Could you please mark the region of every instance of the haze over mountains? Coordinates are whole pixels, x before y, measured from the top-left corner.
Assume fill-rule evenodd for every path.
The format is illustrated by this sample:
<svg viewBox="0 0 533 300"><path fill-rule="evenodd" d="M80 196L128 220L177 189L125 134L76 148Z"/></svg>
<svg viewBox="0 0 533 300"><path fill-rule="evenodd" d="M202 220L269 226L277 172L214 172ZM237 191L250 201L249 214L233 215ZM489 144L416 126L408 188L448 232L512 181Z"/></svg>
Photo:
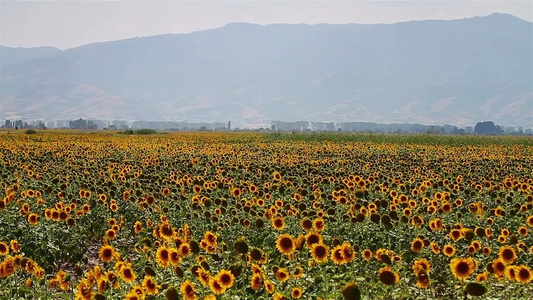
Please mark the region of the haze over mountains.
<svg viewBox="0 0 533 300"><path fill-rule="evenodd" d="M533 24L507 14L493 14L489 16L449 21L418 21L390 24L362 25L258 25L238 23L215 29L185 34L165 35L91 44L63 51L49 47L28 49L0 47L0 119L42 119L46 120L83 118L139 120L227 121L249 127L268 126L272 120L333 121L337 122L364 121L387 123L400 122L430 124L474 125L479 121L490 120L502 125L533 127Z"/></svg>

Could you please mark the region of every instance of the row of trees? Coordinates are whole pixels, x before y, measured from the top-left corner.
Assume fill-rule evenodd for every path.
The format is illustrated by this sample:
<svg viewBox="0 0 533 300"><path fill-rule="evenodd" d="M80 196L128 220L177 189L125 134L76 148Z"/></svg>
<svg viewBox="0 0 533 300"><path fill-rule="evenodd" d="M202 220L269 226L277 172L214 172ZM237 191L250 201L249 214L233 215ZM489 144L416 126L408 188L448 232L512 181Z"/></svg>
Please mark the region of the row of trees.
<svg viewBox="0 0 533 300"><path fill-rule="evenodd" d="M45 129L47 128L45 124L44 123L39 121L38 123L34 124L33 124L19 120L13 121L9 120L5 120L4 125L0 127L7 128L19 129L28 128L34 128Z"/></svg>
<svg viewBox="0 0 533 300"><path fill-rule="evenodd" d="M533 135L533 130L530 128L523 131L522 127L516 128L511 126L506 128L497 125L490 121L478 122L474 127L470 126L463 128L451 125L438 125L404 124L399 123L393 124L384 124L369 122L319 122L297 121L288 122L284 121L272 121L271 127L266 129L274 131L338 131L361 132L388 133L418 133L441 134L463 134L496 135L504 134L515 135ZM66 121L62 121L62 128L81 129L113 129L120 130L139 129L146 128L160 130L185 130L216 131L227 131L232 129L231 120L226 123L216 122L200 122L192 123L181 121L135 121L131 123L120 120L109 121L93 120L87 120L80 118L76 120ZM44 123L40 121L29 122L5 120L3 128L28 129L45 129L48 127Z"/></svg>
<svg viewBox="0 0 533 300"><path fill-rule="evenodd" d="M440 134L467 134L490 135L506 134L517 135L529 135L533 134L531 129L524 130L520 127L517 129L511 126L504 129L491 121L479 122L474 127L468 126L461 128L451 125L433 125L411 124L395 123L397 124L384 124L369 122L343 122L339 123L331 122L319 122L297 121L292 122L278 121L272 121L271 130L280 131L338 131L361 132L386 133L417 133Z"/></svg>

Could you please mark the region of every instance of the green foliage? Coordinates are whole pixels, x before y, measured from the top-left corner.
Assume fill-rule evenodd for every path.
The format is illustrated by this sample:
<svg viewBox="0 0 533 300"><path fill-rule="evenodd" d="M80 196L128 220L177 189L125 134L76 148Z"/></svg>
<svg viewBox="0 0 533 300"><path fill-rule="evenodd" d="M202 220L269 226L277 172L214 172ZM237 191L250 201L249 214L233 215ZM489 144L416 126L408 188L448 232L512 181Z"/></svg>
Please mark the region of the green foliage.
<svg viewBox="0 0 533 300"><path fill-rule="evenodd" d="M120 130L119 134L132 135L142 135L157 134L157 131L153 129L146 129L147 128L143 129L133 130L132 129L121 131Z"/></svg>
<svg viewBox="0 0 533 300"><path fill-rule="evenodd" d="M301 132L295 132L289 133L276 132L272 133L266 133L262 136L264 140L271 141L281 141L332 142L340 143L357 142L368 142L380 144L386 143L397 144L421 144L434 145L457 146L466 146L513 145L520 145L533 146L533 140L529 137L507 136L484 136L470 135L466 136L444 135L418 134L378 134L356 133L334 132L324 132L326 133L316 132L309 133Z"/></svg>

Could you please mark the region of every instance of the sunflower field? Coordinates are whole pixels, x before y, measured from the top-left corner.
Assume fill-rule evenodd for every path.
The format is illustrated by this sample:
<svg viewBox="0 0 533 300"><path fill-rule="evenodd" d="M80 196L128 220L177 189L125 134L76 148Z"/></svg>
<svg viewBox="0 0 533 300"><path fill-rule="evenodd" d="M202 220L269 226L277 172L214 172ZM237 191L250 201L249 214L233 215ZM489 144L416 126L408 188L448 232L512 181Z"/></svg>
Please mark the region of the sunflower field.
<svg viewBox="0 0 533 300"><path fill-rule="evenodd" d="M533 289L533 139L514 137L456 137L336 134L178 133L143 135L122 135L111 132L71 133L49 130L30 135L3 132L0 136L0 299L415 299L532 299Z"/></svg>

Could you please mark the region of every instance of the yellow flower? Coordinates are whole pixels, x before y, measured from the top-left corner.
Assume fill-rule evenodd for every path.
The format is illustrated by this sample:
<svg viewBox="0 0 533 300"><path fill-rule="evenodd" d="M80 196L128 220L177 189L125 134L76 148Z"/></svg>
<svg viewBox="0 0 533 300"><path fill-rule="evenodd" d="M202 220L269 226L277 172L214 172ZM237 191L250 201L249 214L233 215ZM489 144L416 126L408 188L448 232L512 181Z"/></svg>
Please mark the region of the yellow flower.
<svg viewBox="0 0 533 300"><path fill-rule="evenodd" d="M476 267L476 263L474 259L472 258L453 258L450 263L450 268L451 270L453 275L460 280L463 280L467 278L475 271Z"/></svg>

